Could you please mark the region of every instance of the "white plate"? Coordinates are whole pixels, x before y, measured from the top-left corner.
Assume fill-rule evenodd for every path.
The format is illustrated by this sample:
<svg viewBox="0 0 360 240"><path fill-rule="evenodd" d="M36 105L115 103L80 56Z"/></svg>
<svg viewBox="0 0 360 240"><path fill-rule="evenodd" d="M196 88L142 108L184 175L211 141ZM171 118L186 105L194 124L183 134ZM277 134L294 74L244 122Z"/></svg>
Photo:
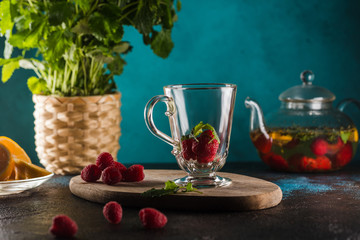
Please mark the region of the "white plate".
<svg viewBox="0 0 360 240"><path fill-rule="evenodd" d="M4 181L0 181L0 196L19 193L36 187L40 185L50 179L54 174L55 173L51 173L51 174L44 176L35 178L20 180Z"/></svg>

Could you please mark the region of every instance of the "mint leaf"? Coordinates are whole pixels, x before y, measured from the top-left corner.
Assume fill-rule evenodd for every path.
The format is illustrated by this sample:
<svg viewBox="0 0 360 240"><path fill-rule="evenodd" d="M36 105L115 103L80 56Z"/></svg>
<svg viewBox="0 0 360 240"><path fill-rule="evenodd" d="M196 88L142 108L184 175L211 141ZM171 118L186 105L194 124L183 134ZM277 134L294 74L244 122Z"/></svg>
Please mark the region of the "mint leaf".
<svg viewBox="0 0 360 240"><path fill-rule="evenodd" d="M113 51L117 53L127 53L130 49L131 51L131 47L129 43L124 41L125 42L121 42L117 45L113 47Z"/></svg>
<svg viewBox="0 0 360 240"><path fill-rule="evenodd" d="M220 144L220 140L217 134L215 129L211 125L207 123L205 125L202 121L194 127L191 132L191 134L195 137L196 137L201 134L204 130L210 130L214 136L215 137L212 139L216 139Z"/></svg>
<svg viewBox="0 0 360 240"><path fill-rule="evenodd" d="M64 53L69 49L72 44L72 40L69 35L71 33L64 31L54 31L48 36L48 40L47 43L49 48L45 58L49 61L55 61L58 59L62 58Z"/></svg>
<svg viewBox="0 0 360 240"><path fill-rule="evenodd" d="M49 16L48 19L50 25L55 26L59 25L63 23L67 23L71 18L75 10L73 4L69 2L62 2L58 1L60 2L51 3L48 13Z"/></svg>
<svg viewBox="0 0 360 240"><path fill-rule="evenodd" d="M351 132L347 132L341 131L340 135L342 140L344 143L345 144L346 144L350 136Z"/></svg>
<svg viewBox="0 0 360 240"><path fill-rule="evenodd" d="M182 190L182 192L196 192L202 194L202 192L198 191L198 189L193 187L192 184L193 183L188 183L185 188L185 189Z"/></svg>
<svg viewBox="0 0 360 240"><path fill-rule="evenodd" d="M20 67L19 65L19 61L12 61L3 65L2 74L2 82L4 82L4 83L8 81L12 75L14 71Z"/></svg>
<svg viewBox="0 0 360 240"><path fill-rule="evenodd" d="M169 190L161 189L157 189L153 188L141 194L141 196L146 197L160 197L165 195L169 195L174 193L174 191L170 189Z"/></svg>
<svg viewBox="0 0 360 240"><path fill-rule="evenodd" d="M186 188L186 191L190 192L198 189L195 188L194 189L191 183L188 183L185 188Z"/></svg>
<svg viewBox="0 0 360 240"><path fill-rule="evenodd" d="M180 187L174 182L169 180L170 181L165 182L165 188L163 189L168 190L174 190Z"/></svg>
<svg viewBox="0 0 360 240"><path fill-rule="evenodd" d="M14 23L12 22L10 8L10 0L2 0L4 1L0 2L0 36L5 34L8 31L12 32L11 31L13 27Z"/></svg>
<svg viewBox="0 0 360 240"><path fill-rule="evenodd" d="M27 83L28 87L33 94L43 94L47 92L48 90L46 81L42 79L39 79L35 77L30 77L27 81Z"/></svg>
<svg viewBox="0 0 360 240"><path fill-rule="evenodd" d="M149 35L152 32L154 23L156 18L156 12L160 1L154 0L139 0L139 4L138 4L136 13L135 18L135 26L141 34L145 35Z"/></svg>
<svg viewBox="0 0 360 240"><path fill-rule="evenodd" d="M151 48L155 54L165 59L166 58L168 57L170 53L174 46L174 44L171 39L171 30L166 29L166 30L163 29L162 31L158 32L153 31L153 35L151 44Z"/></svg>
<svg viewBox="0 0 360 240"><path fill-rule="evenodd" d="M77 22L77 24L73 27L71 31L74 33L81 34L79 35L86 34L91 34L92 32L90 28L87 20L85 19L81 19L81 20Z"/></svg>
<svg viewBox="0 0 360 240"><path fill-rule="evenodd" d="M177 185L175 182L168 180L170 181L165 182L165 187L160 189L157 189L153 188L141 194L141 196L146 197L158 197L166 195L176 194L180 189L182 193L191 192L196 192L201 194L203 193L199 191L195 188L193 188L192 183L188 183L185 187Z"/></svg>
<svg viewBox="0 0 360 240"><path fill-rule="evenodd" d="M81 10L82 8L83 12L86 12L90 10L91 6L91 1L87 0L75 0L75 4L77 4L80 8Z"/></svg>

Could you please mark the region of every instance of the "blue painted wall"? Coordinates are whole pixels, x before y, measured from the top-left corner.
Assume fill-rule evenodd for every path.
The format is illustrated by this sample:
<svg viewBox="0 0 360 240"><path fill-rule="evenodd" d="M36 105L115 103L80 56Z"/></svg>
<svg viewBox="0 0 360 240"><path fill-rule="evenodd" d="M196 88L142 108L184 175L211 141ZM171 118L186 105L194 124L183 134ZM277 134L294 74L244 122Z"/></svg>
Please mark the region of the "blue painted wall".
<svg viewBox="0 0 360 240"><path fill-rule="evenodd" d="M331 0L327 1L315 0L296 0L292 1L276 0L188 1L183 0L183 7L173 32L175 47L169 58L165 60L155 57L148 47L143 46L141 37L135 30L127 29L125 39L130 41L134 47L133 51L126 57L127 65L122 76L116 78L118 88L122 93L122 135L120 141L121 149L118 154L119 160L125 163L168 162L175 162L170 146L151 135L144 124L143 109L147 101L153 96L163 93L162 88L166 84L201 82L221 82L236 83L238 87L230 149L229 161L259 161L248 135L249 111L244 106L243 102L247 95L259 100L265 113L279 107L278 95L284 90L294 85L300 84L299 75L303 69L312 69L316 75L315 84L328 88L337 95L336 103L341 99L347 97L360 98L360 30L360 2L356 0ZM38 162L35 150L31 94L26 86L26 79L33 73L26 71L18 71L12 80L0 86L0 135L9 136L23 146L34 162ZM155 119L159 129L169 133L167 119L162 113L166 107L158 106ZM360 110L349 109L349 113L360 128ZM1 39L0 48L3 49L3 39Z"/></svg>

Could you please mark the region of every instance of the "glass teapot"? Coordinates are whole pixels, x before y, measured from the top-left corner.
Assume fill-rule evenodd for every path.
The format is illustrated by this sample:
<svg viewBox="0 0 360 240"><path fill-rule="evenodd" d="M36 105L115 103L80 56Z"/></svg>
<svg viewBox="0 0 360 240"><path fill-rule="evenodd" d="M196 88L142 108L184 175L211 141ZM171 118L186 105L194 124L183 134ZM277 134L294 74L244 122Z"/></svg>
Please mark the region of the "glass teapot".
<svg viewBox="0 0 360 240"><path fill-rule="evenodd" d="M245 106L251 109L250 124L250 137L261 159L274 170L296 172L323 172L337 170L349 163L355 154L358 143L358 132L356 127L352 121L347 115L343 113L344 108L350 103L355 103L360 109L360 102L354 99L347 99L340 102L336 109L331 105L335 99L335 95L325 88L313 85L314 75L309 69L301 73L300 77L303 83L300 85L292 87L280 94L279 98L281 105L278 110L269 114L265 120L261 108L258 103L248 97L245 101Z"/></svg>

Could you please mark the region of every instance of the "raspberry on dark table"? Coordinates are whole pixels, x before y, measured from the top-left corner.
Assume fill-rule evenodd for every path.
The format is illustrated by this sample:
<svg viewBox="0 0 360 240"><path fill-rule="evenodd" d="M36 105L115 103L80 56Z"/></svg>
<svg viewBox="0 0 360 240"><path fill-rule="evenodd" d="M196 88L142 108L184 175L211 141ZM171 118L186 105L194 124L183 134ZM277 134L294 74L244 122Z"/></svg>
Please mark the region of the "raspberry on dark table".
<svg viewBox="0 0 360 240"><path fill-rule="evenodd" d="M117 224L121 222L122 218L123 211L121 205L115 201L110 201L104 206L103 210L103 214L107 221L113 224Z"/></svg>
<svg viewBox="0 0 360 240"><path fill-rule="evenodd" d="M96 165L102 170L103 170L108 167L113 165L114 164L114 160L111 154L107 152L103 152L97 157L96 161Z"/></svg>
<svg viewBox="0 0 360 240"><path fill-rule="evenodd" d="M81 177L84 181L89 182L95 182L99 179L100 179L102 172L100 168L94 164L91 164L83 168L83 170L81 172Z"/></svg>
<svg viewBox="0 0 360 240"><path fill-rule="evenodd" d="M122 175L124 175L125 172L127 168L121 163L119 162L115 162L114 160L113 166L114 166L118 168Z"/></svg>
<svg viewBox="0 0 360 240"><path fill-rule="evenodd" d="M167 221L167 217L161 212L153 208L144 208L140 210L139 215L140 220L145 228L149 228L153 229L158 228L162 228L166 225Z"/></svg>
<svg viewBox="0 0 360 240"><path fill-rule="evenodd" d="M51 227L49 230L51 233L58 237L64 237L69 238L75 235L78 229L76 222L67 216L65 215L58 215L53 218L53 222Z"/></svg>
<svg viewBox="0 0 360 240"><path fill-rule="evenodd" d="M129 182L137 182L142 181L145 177L144 171L143 173L144 167L141 165L137 164L129 167L125 172L123 177L124 181Z"/></svg>
<svg viewBox="0 0 360 240"><path fill-rule="evenodd" d="M106 168L105 169L102 174L102 180L105 184L112 185L113 185L121 181L122 179L122 175L118 168L114 166L110 166Z"/></svg>

